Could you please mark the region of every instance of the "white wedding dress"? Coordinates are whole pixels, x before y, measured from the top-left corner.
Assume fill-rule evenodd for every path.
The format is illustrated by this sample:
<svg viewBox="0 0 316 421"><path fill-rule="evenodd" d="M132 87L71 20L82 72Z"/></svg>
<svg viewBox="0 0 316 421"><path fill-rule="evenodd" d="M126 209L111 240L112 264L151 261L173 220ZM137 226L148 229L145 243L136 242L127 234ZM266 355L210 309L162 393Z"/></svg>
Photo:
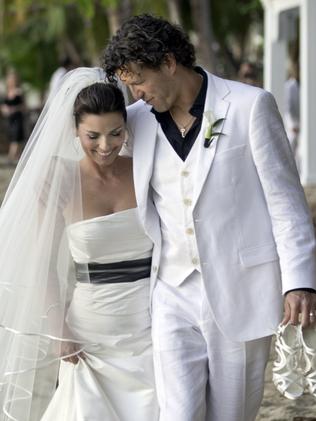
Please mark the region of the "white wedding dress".
<svg viewBox="0 0 316 421"><path fill-rule="evenodd" d="M130 282L93 284L93 283L77 282L67 316L67 323L75 338L87 345L84 352L86 358L80 359L77 365L67 362L61 362L59 385L41 421L158 421L158 409L155 390L152 356L151 333L151 322L149 312L149 278ZM109 215L78 222L67 227L67 234L71 252L75 263L107 263L124 262L151 257L152 243L145 233L139 220L137 207Z"/></svg>

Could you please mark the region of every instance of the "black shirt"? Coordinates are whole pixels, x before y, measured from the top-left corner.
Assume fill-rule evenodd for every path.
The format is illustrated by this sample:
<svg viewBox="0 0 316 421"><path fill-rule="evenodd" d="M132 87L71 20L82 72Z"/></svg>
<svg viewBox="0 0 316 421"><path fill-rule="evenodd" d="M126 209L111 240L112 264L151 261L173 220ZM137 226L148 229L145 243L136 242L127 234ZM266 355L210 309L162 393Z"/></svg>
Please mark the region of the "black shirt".
<svg viewBox="0 0 316 421"><path fill-rule="evenodd" d="M152 108L151 111L155 116L163 131L171 145L180 158L184 161L187 157L201 129L208 82L207 75L203 69L196 66L195 71L203 76L203 81L199 92L192 106L189 111L190 114L196 118L194 122L184 138L182 136L180 131L168 111L160 113Z"/></svg>

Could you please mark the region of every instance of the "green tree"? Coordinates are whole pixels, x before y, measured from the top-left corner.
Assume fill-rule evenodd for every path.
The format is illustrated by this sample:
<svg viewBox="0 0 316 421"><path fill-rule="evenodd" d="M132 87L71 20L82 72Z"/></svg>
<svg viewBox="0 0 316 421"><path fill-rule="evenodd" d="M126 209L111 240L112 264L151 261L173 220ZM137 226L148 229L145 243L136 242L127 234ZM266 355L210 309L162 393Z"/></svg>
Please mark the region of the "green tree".
<svg viewBox="0 0 316 421"><path fill-rule="evenodd" d="M241 62L247 60L246 49L247 43L249 43L251 26L255 23L259 26L263 20L263 10L260 0L227 0L211 0L212 17L214 33L217 42L219 46L219 51L221 55L222 69L221 71L225 74L234 75L237 71Z"/></svg>
<svg viewBox="0 0 316 421"><path fill-rule="evenodd" d="M162 16L182 25L192 36L193 43L196 45L199 62L211 70L227 76L234 77L241 61L246 58L246 46L249 39L249 32L253 22L261 22L263 13L260 0L155 0L88 0L0 0L0 78L8 67L15 67L21 75L22 80L26 81L43 93L53 71L57 68L60 57L70 56L76 64L98 65L100 55L108 39L121 24L123 20L131 15L147 12Z"/></svg>
<svg viewBox="0 0 316 421"><path fill-rule="evenodd" d="M43 92L46 87L52 73L58 66L60 57L69 56L75 64L80 65L85 64L98 63L101 47L102 49L109 33L108 21L105 7L98 2L81 0L76 2L67 0L57 1L1 0L1 13L2 19L0 49L0 73L3 75L8 67L14 67L19 71L21 78Z"/></svg>

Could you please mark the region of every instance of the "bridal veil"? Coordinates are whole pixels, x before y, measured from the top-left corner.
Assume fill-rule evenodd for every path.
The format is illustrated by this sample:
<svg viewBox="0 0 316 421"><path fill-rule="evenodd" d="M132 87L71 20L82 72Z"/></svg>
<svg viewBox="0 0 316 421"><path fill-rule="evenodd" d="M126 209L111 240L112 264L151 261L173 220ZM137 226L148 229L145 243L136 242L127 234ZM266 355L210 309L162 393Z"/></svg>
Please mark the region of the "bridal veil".
<svg viewBox="0 0 316 421"><path fill-rule="evenodd" d="M60 358L60 350L62 342L71 339L64 325L64 317L75 280L73 264L70 254L65 232L67 225L82 219L82 209L79 162L83 155L80 144L76 136L73 112L74 102L78 94L83 88L96 82L104 82L105 76L100 68L78 68L68 73L64 78L63 83L59 90L51 93L24 151L8 189L0 211L0 242L1 246L0 261L0 355L0 420L33 421L40 419L41 414L56 388ZM83 349L86 344L79 344L79 348Z"/></svg>

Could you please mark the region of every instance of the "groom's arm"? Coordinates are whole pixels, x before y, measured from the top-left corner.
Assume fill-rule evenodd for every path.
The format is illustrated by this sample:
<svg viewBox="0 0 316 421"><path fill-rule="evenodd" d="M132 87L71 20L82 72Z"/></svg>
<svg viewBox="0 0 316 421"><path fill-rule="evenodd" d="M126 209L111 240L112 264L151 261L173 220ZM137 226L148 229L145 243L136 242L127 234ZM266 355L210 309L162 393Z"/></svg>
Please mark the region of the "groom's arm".
<svg viewBox="0 0 316 421"><path fill-rule="evenodd" d="M309 316L309 312L315 308L316 304L315 294L300 290L305 288L316 289L316 279L315 236L311 217L303 189L300 182L292 152L284 130L283 123L272 94L261 90L253 105L250 120L249 136L252 154L266 199L271 219L273 232L280 261L283 294L286 294L285 301L285 321L297 322L299 313L302 313L302 320L305 324Z"/></svg>

